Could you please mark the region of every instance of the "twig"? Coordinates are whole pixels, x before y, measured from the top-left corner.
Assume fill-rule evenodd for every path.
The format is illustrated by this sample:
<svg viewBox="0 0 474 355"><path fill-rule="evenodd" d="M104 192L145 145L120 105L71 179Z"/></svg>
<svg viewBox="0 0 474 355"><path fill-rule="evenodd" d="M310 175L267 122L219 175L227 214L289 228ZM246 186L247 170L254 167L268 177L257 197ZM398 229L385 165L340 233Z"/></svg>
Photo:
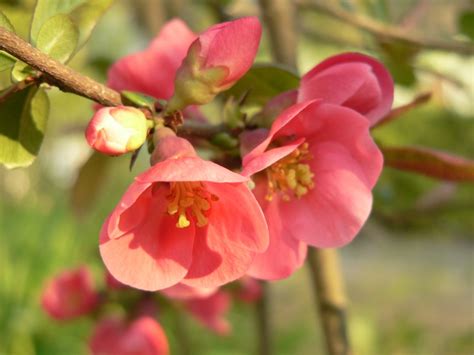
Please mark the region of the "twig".
<svg viewBox="0 0 474 355"><path fill-rule="evenodd" d="M374 125L370 128L373 129L382 126L396 119L400 116L409 111L427 102L431 99L432 93L430 92L426 92L418 95L412 101L407 104L403 105L391 110L389 113Z"/></svg>
<svg viewBox="0 0 474 355"><path fill-rule="evenodd" d="M336 249L320 249L310 248L308 255L308 264L310 271L311 279L315 292L318 296L315 300L322 322L328 354L333 355L349 355L351 353L347 331L346 316L346 302L338 255Z"/></svg>
<svg viewBox="0 0 474 355"><path fill-rule="evenodd" d="M269 315L269 308L268 285L266 282L261 282L262 295L256 303L255 305L256 309L256 313L258 332L257 331L258 337L259 346L258 355L272 355Z"/></svg>
<svg viewBox="0 0 474 355"><path fill-rule="evenodd" d="M296 43L295 12L294 5L292 0L259 0L262 11L263 18L270 34L270 39L272 54L274 58L277 62L282 63L296 69Z"/></svg>
<svg viewBox="0 0 474 355"><path fill-rule="evenodd" d="M43 74L43 81L58 88L63 91L73 93L88 98L106 106L115 106L121 104L120 94L114 90L107 87L97 82L92 79L77 72L57 61L33 47L15 34L0 26L0 49L5 51L26 63L39 71Z"/></svg>
<svg viewBox="0 0 474 355"><path fill-rule="evenodd" d="M474 47L471 43L456 41L448 41L425 37L419 34L411 33L402 28L381 23L365 16L347 11L335 6L330 5L326 2L310 0L297 0L298 5L304 8L311 9L333 17L355 27L377 36L381 39L398 40L420 47L430 49L454 52L465 55L470 55L474 54Z"/></svg>

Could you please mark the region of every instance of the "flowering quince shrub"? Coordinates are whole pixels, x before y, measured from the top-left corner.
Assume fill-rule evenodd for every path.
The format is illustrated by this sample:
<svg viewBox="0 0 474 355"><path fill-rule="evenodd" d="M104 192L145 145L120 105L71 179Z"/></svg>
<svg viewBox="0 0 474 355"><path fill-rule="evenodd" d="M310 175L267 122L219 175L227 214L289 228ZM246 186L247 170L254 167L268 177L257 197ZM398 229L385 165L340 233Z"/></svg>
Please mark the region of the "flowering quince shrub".
<svg viewBox="0 0 474 355"><path fill-rule="evenodd" d="M337 248L348 244L355 238L369 217L372 207L372 191L380 176L384 163L398 168L453 181L474 181L474 164L470 161L427 149L403 148L388 149L374 143L370 130L391 120L394 86L390 73L378 59L358 53L344 53L328 58L315 66L300 78L290 71L277 66L254 65L262 34L261 24L256 17L244 17L212 26L200 33L194 33L182 20L174 19L165 24L147 48L119 59L108 69L107 88L93 82L85 89L78 80L77 88L68 87L67 78L56 77L56 71L27 62L24 71L13 70L11 74L23 84L7 92L23 104L21 115L29 115L18 129L34 121L43 129L39 115L47 114L48 102L41 83L45 82L92 99L96 102L94 114L85 131L86 142L97 152L111 156L131 154L131 169L143 145L148 148L150 167L138 173L103 222L99 235L99 252L106 270L102 287L96 287L88 267L64 271L46 283L41 298L42 307L49 316L61 322L87 316L97 323L88 340L91 354L170 354L170 348L160 320L167 311L182 312L216 334L227 335L233 330L226 316L234 300L254 305L263 300L265 291L260 281L288 278L305 263L308 248ZM30 165L41 139L25 153L21 137L32 136L25 133L0 156L0 162L10 167ZM38 23L33 22L31 36L38 48L57 61L48 61L59 68L78 48L43 46L45 32L36 40ZM203 105L212 103L222 111L222 117L210 117ZM1 35L13 31L7 18L0 12ZM79 45L85 34L77 32L63 41ZM275 78L281 81L277 87L271 83Z"/></svg>

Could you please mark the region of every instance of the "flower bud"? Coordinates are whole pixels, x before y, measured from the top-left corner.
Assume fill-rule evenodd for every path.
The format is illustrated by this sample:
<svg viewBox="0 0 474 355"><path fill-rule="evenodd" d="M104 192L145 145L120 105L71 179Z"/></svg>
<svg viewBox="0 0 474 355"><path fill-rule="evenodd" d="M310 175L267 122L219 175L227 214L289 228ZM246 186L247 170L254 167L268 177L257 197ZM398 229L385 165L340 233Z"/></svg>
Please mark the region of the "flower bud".
<svg viewBox="0 0 474 355"><path fill-rule="evenodd" d="M117 107L107 107L99 109L89 123L85 133L88 144L96 150L102 153L110 155L120 155L137 149L145 142L147 134L147 121L145 116L142 111L132 107L119 106Z"/></svg>
<svg viewBox="0 0 474 355"><path fill-rule="evenodd" d="M220 92L228 89L248 71L252 64L257 52L262 30L257 17L245 17L237 20L226 22L212 26L198 37L190 46L187 55L177 73L175 81L175 92L169 103L168 111L178 110L192 104L204 104L209 102Z"/></svg>
<svg viewBox="0 0 474 355"><path fill-rule="evenodd" d="M53 319L64 320L72 319L91 312L97 305L99 300L98 295L94 288L93 283L92 276L85 266L75 270L65 271L60 274L49 281L44 290L42 296L42 304L43 308Z"/></svg>

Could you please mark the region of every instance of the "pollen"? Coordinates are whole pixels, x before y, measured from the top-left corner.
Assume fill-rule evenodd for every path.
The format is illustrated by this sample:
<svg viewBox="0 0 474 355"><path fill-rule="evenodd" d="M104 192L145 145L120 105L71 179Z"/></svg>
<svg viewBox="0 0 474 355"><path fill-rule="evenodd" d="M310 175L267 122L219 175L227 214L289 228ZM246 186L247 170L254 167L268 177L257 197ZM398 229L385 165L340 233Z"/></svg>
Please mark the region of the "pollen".
<svg viewBox="0 0 474 355"><path fill-rule="evenodd" d="M183 228L189 227L193 220L199 228L208 225L208 219L211 209L212 203L218 200L217 196L208 192L205 188L202 182L170 182L170 192L167 197L168 202L167 213L170 215L177 215L177 220L176 227Z"/></svg>
<svg viewBox="0 0 474 355"><path fill-rule="evenodd" d="M266 169L266 173L268 182L268 191L266 197L267 200L271 201L276 193L281 193L283 201L289 201L293 197L300 198L308 193L314 186L313 180L314 176L308 163L307 163L312 157L308 149L308 143L304 143L295 150L292 153L278 161Z"/></svg>

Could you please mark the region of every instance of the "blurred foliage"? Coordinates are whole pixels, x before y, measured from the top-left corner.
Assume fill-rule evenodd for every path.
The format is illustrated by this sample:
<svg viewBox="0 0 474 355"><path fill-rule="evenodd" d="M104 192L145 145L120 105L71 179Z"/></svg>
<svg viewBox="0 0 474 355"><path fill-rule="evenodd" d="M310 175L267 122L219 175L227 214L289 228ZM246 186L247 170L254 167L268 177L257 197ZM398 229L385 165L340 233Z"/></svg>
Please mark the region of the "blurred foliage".
<svg viewBox="0 0 474 355"><path fill-rule="evenodd" d="M472 245L474 234L474 189L472 185L448 183L386 168L376 188L373 217L356 241L343 250L350 302L350 329L356 354L465 355L474 353L474 311L472 307L472 290L467 286L473 279ZM92 104L83 98L50 90L51 114L47 135L37 161L27 169L0 170L0 354L84 354L92 325L89 319L65 324L53 322L44 315L38 302L43 282L59 270L85 263L93 265L98 285L103 283L103 268L98 256L97 241L101 223L135 175L146 167L146 155L141 153L133 172L128 171L128 157L109 159L106 165L92 156L83 139L83 130L92 112ZM386 42L327 16L309 11L298 15L302 36L299 46L299 62L302 74L328 55L350 50L362 51L382 59L391 68L397 82L396 105L407 102L418 93L427 90L434 92L432 102L404 114L400 119L373 131L375 139L385 145L419 145L447 151L472 159L474 155L474 73L474 60L460 55L417 48L403 48L400 43ZM331 2L386 23L402 26L432 38L472 38L472 14L468 1L364 0L335 0ZM143 19L143 1L118 0L98 24L88 43L70 60L71 67L104 82L108 66L119 57L145 47L154 34ZM305 269L291 278L272 285L274 296L272 306L277 354L307 355L320 353L322 342L315 318ZM228 338L215 337L190 320L185 320L186 331L195 354L252 354L255 350L255 331L252 310L239 304L230 315L235 332ZM219 1L180 1L163 1L167 17L181 15L196 32L223 18L257 14L257 2L249 0ZM33 0L0 0L0 7L23 38L28 38L30 18L35 4ZM175 319L166 313L162 319L174 353L179 354L180 344ZM257 62L269 61L268 44L264 38ZM0 90L10 85L10 74L0 71ZM102 168L103 178L79 168L93 165ZM79 174L87 177L85 186L73 185ZM82 217L79 221L72 213L71 198ZM88 183L97 188L102 178L102 190L87 188Z"/></svg>

